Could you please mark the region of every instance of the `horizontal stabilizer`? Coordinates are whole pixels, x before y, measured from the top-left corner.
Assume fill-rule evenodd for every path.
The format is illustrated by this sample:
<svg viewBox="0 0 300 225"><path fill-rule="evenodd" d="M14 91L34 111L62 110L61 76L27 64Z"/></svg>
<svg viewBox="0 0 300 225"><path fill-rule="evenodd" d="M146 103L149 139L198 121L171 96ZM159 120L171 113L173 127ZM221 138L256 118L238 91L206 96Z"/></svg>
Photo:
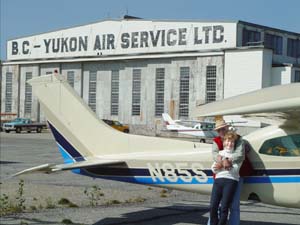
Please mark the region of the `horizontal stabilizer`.
<svg viewBox="0 0 300 225"><path fill-rule="evenodd" d="M15 177L21 175L29 173L33 173L38 172L47 173L51 172L51 167L56 165L52 164L42 164L44 165L40 165L35 167L29 168L12 175L11 177Z"/></svg>
<svg viewBox="0 0 300 225"><path fill-rule="evenodd" d="M92 161L87 160L87 161L78 162L78 163L63 164L57 165L51 170L54 171L52 172L65 170L80 169L94 167L101 166L112 165L117 164L124 163L124 161L118 160L90 160Z"/></svg>
<svg viewBox="0 0 300 225"><path fill-rule="evenodd" d="M77 169L81 169L93 167L102 166L112 165L122 163L124 163L124 161L116 160L107 160L91 159L93 160L89 160L67 164L57 164L59 165L51 164L45 164L27 169L23 170L11 176L14 177L25 174L30 173L38 173L36 172L43 173L50 173L60 171Z"/></svg>

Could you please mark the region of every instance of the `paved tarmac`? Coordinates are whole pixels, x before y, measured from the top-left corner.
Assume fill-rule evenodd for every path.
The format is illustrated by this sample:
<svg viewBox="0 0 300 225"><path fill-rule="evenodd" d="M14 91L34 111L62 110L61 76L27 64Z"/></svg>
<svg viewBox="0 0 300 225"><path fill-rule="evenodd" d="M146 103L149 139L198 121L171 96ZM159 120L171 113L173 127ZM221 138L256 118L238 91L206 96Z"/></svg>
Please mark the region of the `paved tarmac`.
<svg viewBox="0 0 300 225"><path fill-rule="evenodd" d="M7 215L0 218L0 224L8 224L12 225L27 224L65 224L70 221L74 224L113 225L121 224L134 225L181 225L206 224L208 216L209 197L192 193L177 191L170 192L164 189L97 179L77 175L67 172L52 174L30 174L15 178L7 179L10 175L27 168L46 163L63 163L54 141L50 133L32 134L23 133L19 134L12 133L8 134L0 133L1 149L0 159L1 199L3 199L3 194L8 195L12 205L21 203L17 198L20 187L20 179L24 179L24 184L22 198L26 207L24 212ZM241 225L280 225L299 224L300 218L300 209L291 209L250 202L241 202ZM58 204L63 198L68 200L79 207L74 208L69 205ZM90 206L95 203L98 206Z"/></svg>

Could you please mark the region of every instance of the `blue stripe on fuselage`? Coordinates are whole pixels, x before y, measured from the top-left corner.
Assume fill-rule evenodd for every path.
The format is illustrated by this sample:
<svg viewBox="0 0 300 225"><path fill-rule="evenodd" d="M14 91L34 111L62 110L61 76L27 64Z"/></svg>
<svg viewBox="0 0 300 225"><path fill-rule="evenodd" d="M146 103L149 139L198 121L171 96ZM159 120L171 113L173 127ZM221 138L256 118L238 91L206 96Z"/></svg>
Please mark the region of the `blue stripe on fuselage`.
<svg viewBox="0 0 300 225"><path fill-rule="evenodd" d="M88 169L88 172L96 175L113 176L141 176L145 177L150 176L150 174L149 169L145 168L133 168L107 167L103 166L103 167L99 166L101 167L92 168ZM295 176L300 175L300 169L267 169L269 170L264 169L262 170L255 170L253 177L254 176L260 177L267 176L265 177L272 176ZM203 170L207 177L212 176L212 171L207 169ZM182 176L182 174L177 170L179 169L174 169L174 173L178 176ZM195 176L196 174L191 169L187 169L187 171L192 175L190 176ZM161 169L160 171L163 176L165 176L165 171Z"/></svg>
<svg viewBox="0 0 300 225"><path fill-rule="evenodd" d="M144 184L158 185L167 184L182 184L180 185L189 184L212 184L214 180L211 176L207 176L207 180L205 182L201 182L197 179L194 176L190 182L183 181L180 177L174 181L170 181L168 178L164 177L161 181L158 177L153 178L150 176L134 176L132 171L131 175L102 175L104 174L98 175L92 172L88 169L84 169L86 170L80 170L80 174L96 178L99 178L126 182ZM296 176L259 176L245 177L244 179L244 183L250 184L254 184L275 183L300 183L300 175Z"/></svg>
<svg viewBox="0 0 300 225"><path fill-rule="evenodd" d="M252 184L257 183L300 183L300 176L257 176L253 177L248 177L244 178L244 183Z"/></svg>

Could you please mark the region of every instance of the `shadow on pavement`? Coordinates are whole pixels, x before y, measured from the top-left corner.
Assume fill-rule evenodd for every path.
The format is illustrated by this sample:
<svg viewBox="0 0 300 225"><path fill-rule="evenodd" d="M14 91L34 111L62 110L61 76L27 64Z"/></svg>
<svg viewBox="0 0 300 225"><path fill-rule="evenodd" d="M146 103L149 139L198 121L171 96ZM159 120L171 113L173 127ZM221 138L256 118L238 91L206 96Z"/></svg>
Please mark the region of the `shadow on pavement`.
<svg viewBox="0 0 300 225"><path fill-rule="evenodd" d="M32 219L26 218L15 216L6 216L5 218L5 222L10 225L30 224L38 225L45 224L52 225L50 224L56 225L57 223L58 222L47 221L36 219ZM6 224L6 223L2 223L1 216L0 218L0 224Z"/></svg>
<svg viewBox="0 0 300 225"><path fill-rule="evenodd" d="M14 164L19 163L21 162L9 161L1 161L0 159L0 164Z"/></svg>
<svg viewBox="0 0 300 225"><path fill-rule="evenodd" d="M148 225L151 224L161 225L160 224L166 225L170 225L178 223L203 224L207 223L207 217L203 217L202 215L208 212L208 208L201 208L195 206L179 205L172 206L157 208L152 208L145 210L123 214L121 218L108 218L102 219L93 225L107 225L111 224L115 225L128 224L137 224L141 225L146 224Z"/></svg>
<svg viewBox="0 0 300 225"><path fill-rule="evenodd" d="M208 220L207 215L209 210L207 207L203 208L196 205L175 205L173 206L164 207L156 208L148 208L150 209L140 211L123 214L118 218L110 218L110 217L100 220L93 225L147 225L168 225L185 224L189 224L206 225ZM285 223L278 223L262 221L252 221L242 220L239 225L289 225Z"/></svg>

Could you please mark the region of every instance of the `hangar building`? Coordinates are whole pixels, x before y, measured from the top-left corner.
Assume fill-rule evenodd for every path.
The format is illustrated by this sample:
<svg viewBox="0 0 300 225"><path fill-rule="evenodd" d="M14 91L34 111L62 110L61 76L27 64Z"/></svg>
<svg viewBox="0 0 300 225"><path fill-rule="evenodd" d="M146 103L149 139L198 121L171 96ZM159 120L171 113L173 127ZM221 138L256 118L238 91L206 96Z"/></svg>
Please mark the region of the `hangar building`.
<svg viewBox="0 0 300 225"><path fill-rule="evenodd" d="M173 21L163 20L155 21L125 17L120 20L106 20L85 25L14 39L7 42L7 61L2 62L1 97L1 113L15 113L21 117L28 117L38 121L45 120L38 103L32 92L30 85L26 84L26 80L39 76L50 74L57 70L67 79L69 83L99 117L105 119L113 119L129 124L133 133L155 134L161 122L161 113L167 112L176 119L190 119L190 112L199 105L270 86L296 82L300 82L300 34L296 33L241 21Z"/></svg>

